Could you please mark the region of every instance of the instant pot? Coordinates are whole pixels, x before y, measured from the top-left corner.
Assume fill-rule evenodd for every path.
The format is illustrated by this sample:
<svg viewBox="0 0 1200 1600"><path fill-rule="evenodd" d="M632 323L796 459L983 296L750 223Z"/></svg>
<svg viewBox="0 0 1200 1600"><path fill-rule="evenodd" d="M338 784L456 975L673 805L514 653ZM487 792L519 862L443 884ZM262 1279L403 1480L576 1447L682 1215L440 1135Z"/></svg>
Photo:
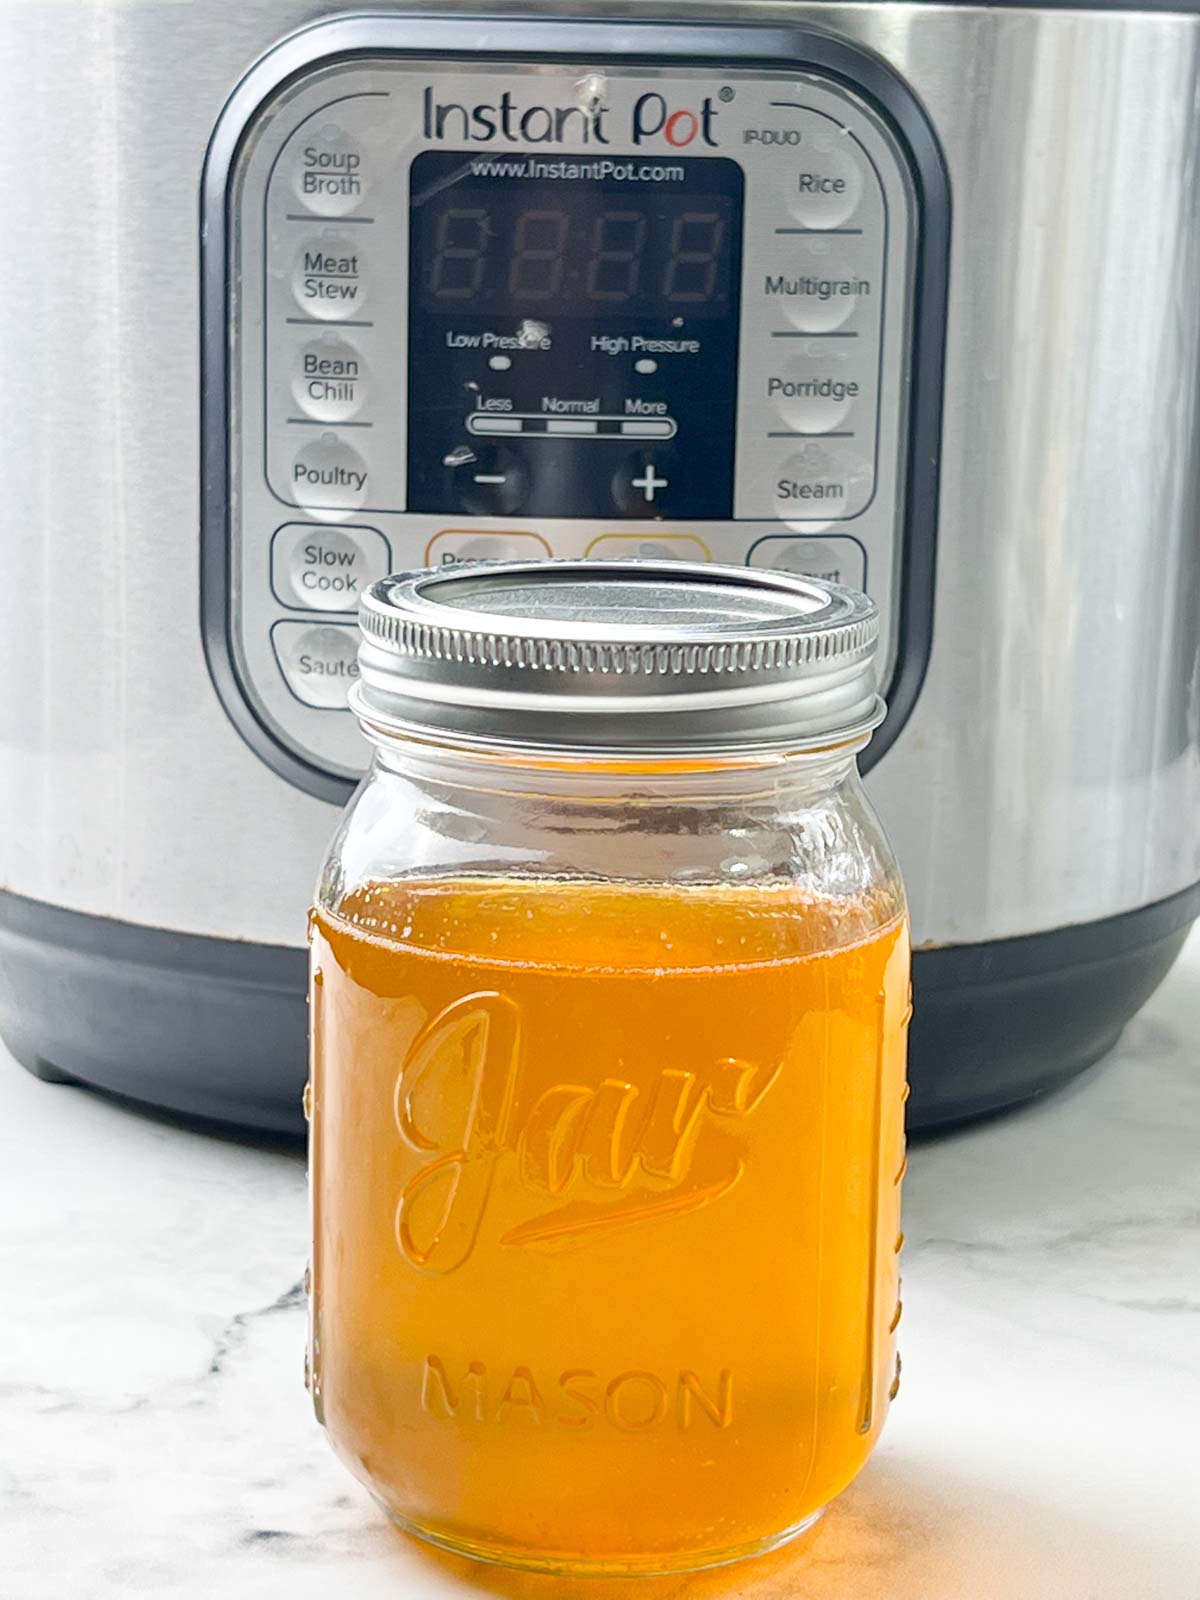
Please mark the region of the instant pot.
<svg viewBox="0 0 1200 1600"><path fill-rule="evenodd" d="M313 873L366 754L344 700L355 669L356 596L387 570L481 558L665 556L783 568L864 586L881 605L888 718L868 753L868 787L905 866L916 940L911 1122L924 1127L1003 1107L1059 1082L1100 1056L1167 971L1200 904L1200 738L1197 388L1200 375L1200 22L1190 10L865 4L594 4L327 15L300 0L43 4L11 4L0 44L0 186L5 222L0 378L5 396L0 773L0 1032L26 1066L187 1112L275 1130L297 1128L305 1070L304 937Z"/></svg>

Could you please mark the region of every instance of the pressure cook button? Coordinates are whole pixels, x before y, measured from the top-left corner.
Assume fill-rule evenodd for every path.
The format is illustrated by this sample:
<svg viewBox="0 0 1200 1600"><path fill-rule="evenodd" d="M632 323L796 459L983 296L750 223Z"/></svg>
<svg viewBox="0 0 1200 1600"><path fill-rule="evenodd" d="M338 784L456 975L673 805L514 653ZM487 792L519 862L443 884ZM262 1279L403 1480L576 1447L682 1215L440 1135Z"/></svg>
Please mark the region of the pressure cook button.
<svg viewBox="0 0 1200 1600"><path fill-rule="evenodd" d="M325 611L355 611L361 594L370 583L387 575L391 566L390 547L380 531L367 527L316 527L298 522L280 526L273 538L271 552L272 587L277 599L287 607Z"/></svg>
<svg viewBox="0 0 1200 1600"><path fill-rule="evenodd" d="M295 503L316 513L327 512L334 514L361 506L366 501L369 470L364 458L331 430L306 443L298 452L292 465L291 482Z"/></svg>
<svg viewBox="0 0 1200 1600"><path fill-rule="evenodd" d="M306 314L318 320L337 321L359 316L365 297L365 262L359 241L340 234L320 233L312 236L299 250L294 262L292 284L297 303Z"/></svg>
<svg viewBox="0 0 1200 1600"><path fill-rule="evenodd" d="M427 565L449 565L463 562L513 560L517 559L538 560L548 558L553 554L549 543L538 534L522 531L479 532L472 530L445 529L433 537L426 550Z"/></svg>
<svg viewBox="0 0 1200 1600"><path fill-rule="evenodd" d="M366 167L362 145L334 122L327 122L293 142L293 191L307 209L322 216L339 216L353 211L361 202L366 188Z"/></svg>
<svg viewBox="0 0 1200 1600"><path fill-rule="evenodd" d="M306 705L319 709L345 709L347 692L359 676L357 660L358 628L352 623L313 623L285 620L275 623L271 631L272 644L280 670L291 692Z"/></svg>
<svg viewBox="0 0 1200 1600"><path fill-rule="evenodd" d="M791 171L788 202L791 213L802 226L821 230L841 227L854 215L862 198L864 182L864 156L847 131L814 117L804 131L809 135L802 143L797 165Z"/></svg>
<svg viewBox="0 0 1200 1600"><path fill-rule="evenodd" d="M828 443L814 439L805 443L781 463L774 480L774 504L777 517L790 522L828 521L843 518L860 512L870 500L873 478L872 465L851 449L841 448L841 442Z"/></svg>
<svg viewBox="0 0 1200 1600"><path fill-rule="evenodd" d="M503 446L463 446L446 461L451 470L456 497L463 508L475 515L513 515L525 503L529 490L529 474L524 462L516 452Z"/></svg>
<svg viewBox="0 0 1200 1600"><path fill-rule="evenodd" d="M347 341L330 335L325 335L304 345L297 353L292 382L293 397L304 414L317 420L339 422L354 417L365 403L367 382L365 362L357 349Z"/></svg>
<svg viewBox="0 0 1200 1600"><path fill-rule="evenodd" d="M864 548L856 539L845 536L813 538L773 535L758 540L750 549L747 560L750 566L776 569L863 589L866 581L866 560Z"/></svg>

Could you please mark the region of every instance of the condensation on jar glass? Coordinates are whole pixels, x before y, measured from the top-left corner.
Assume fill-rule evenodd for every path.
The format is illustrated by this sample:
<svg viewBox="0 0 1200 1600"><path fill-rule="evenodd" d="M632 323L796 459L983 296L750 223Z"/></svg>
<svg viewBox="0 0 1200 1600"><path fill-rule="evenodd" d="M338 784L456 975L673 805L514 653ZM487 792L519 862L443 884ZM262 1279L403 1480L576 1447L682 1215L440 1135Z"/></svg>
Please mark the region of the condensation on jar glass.
<svg viewBox="0 0 1200 1600"><path fill-rule="evenodd" d="M896 1386L905 1043L909 1004L908 930L899 871L858 779L856 758L883 714L873 681L877 612L863 595L809 578L675 562L558 562L451 568L384 579L365 595L355 710L374 750L371 771L346 811L324 867L312 919L311 1177L314 1221L310 1387L334 1448L404 1528L475 1557L558 1572L649 1573L704 1567L766 1550L808 1527L867 1461Z"/></svg>

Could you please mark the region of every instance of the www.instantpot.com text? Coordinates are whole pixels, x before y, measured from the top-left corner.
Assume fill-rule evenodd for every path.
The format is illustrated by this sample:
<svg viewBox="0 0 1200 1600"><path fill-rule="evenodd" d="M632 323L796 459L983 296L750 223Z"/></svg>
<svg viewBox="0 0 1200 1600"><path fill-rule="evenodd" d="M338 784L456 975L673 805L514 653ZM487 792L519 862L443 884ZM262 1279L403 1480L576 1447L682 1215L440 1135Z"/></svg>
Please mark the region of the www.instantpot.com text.
<svg viewBox="0 0 1200 1600"><path fill-rule="evenodd" d="M471 174L476 177L507 179L564 179L607 180L657 183L683 181L686 172L681 165L648 163L601 158L589 160L573 160L565 158L550 160L534 157L520 159L479 159L471 162Z"/></svg>

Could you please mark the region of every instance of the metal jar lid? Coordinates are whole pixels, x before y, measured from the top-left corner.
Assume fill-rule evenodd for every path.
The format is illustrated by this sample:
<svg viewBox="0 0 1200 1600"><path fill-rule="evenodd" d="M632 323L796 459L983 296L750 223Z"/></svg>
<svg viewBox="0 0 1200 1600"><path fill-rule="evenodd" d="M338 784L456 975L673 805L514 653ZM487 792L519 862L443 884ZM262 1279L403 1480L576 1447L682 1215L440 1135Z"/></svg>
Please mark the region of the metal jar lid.
<svg viewBox="0 0 1200 1600"><path fill-rule="evenodd" d="M758 569L667 561L553 561L470 564L394 575L371 585L360 601L359 679L351 693L351 706L368 729L505 749L675 755L815 747L866 736L883 718L873 670L879 618L874 603L857 591L814 579Z"/></svg>

